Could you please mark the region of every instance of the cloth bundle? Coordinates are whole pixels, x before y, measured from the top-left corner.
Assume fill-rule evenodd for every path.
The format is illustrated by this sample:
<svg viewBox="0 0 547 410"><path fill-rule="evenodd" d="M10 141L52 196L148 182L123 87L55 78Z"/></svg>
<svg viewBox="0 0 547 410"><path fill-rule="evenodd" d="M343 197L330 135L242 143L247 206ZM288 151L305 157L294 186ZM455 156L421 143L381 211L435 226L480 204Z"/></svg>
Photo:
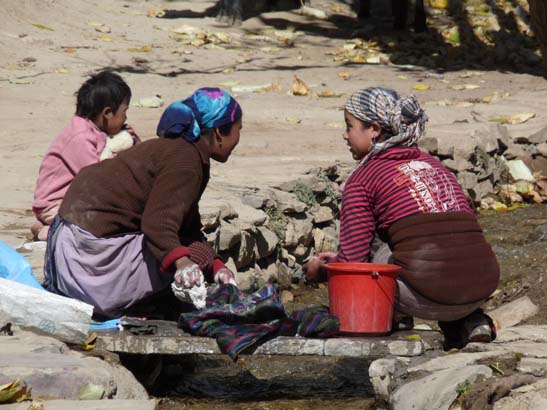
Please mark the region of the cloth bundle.
<svg viewBox="0 0 547 410"><path fill-rule="evenodd" d="M327 308L322 306L312 307L295 312L290 315L286 313L280 297L273 286L269 284L252 294L246 295L240 291L237 287L230 284L224 284L209 288L206 303L206 309L181 314L179 321L179 327L193 335L211 337L215 338L221 351L235 360L241 352L257 348L261 344L278 336L296 336L323 338L335 336L339 331L339 319L328 314Z"/></svg>

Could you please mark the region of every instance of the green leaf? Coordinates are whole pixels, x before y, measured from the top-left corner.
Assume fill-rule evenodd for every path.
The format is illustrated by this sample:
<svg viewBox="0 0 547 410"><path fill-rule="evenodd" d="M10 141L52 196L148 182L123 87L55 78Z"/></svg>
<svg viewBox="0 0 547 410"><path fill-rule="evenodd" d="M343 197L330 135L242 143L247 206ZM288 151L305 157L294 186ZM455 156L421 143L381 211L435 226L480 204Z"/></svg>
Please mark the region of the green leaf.
<svg viewBox="0 0 547 410"><path fill-rule="evenodd" d="M91 384L87 384L81 388L80 393L79 399L82 400L101 400L103 397L105 393L103 386L99 385Z"/></svg>
<svg viewBox="0 0 547 410"><path fill-rule="evenodd" d="M51 28L41 24L37 23L33 23L32 25L37 28L39 29L51 31L55 31L55 30Z"/></svg>

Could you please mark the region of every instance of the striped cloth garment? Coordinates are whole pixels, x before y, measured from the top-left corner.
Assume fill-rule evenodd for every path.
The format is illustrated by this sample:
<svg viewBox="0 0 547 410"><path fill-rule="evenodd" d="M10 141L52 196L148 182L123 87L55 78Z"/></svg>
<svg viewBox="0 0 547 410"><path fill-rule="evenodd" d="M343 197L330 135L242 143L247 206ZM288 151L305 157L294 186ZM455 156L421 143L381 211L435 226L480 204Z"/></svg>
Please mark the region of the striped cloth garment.
<svg viewBox="0 0 547 410"><path fill-rule="evenodd" d="M417 146L411 147L393 147L370 158L366 166L358 166L345 184L342 196L340 223L340 241L337 262L369 262L370 246L376 231L382 236L394 222L411 215L420 214L452 212L460 211L472 214L473 212L455 176L434 157L420 150Z"/></svg>

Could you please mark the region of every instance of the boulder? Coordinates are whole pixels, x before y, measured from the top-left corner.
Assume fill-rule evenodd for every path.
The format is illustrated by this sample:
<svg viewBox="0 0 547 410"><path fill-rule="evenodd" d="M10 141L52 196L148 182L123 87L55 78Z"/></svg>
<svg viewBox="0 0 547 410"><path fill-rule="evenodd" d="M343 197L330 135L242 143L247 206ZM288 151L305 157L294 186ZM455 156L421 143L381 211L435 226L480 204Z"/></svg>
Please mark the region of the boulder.
<svg viewBox="0 0 547 410"><path fill-rule="evenodd" d="M492 376L493 372L488 366L482 365L474 365L452 369L447 369L435 372L430 375L406 384L396 390L390 397L390 409L397 410L433 409L438 410L448 410L458 396L458 389L462 389L466 383L473 384L481 376L488 378Z"/></svg>
<svg viewBox="0 0 547 410"><path fill-rule="evenodd" d="M256 209L261 209L270 208L275 206L275 200L273 195L270 191L266 190L261 190L249 193L245 193L240 197L243 203L252 207Z"/></svg>
<svg viewBox="0 0 547 410"><path fill-rule="evenodd" d="M275 190L274 194L277 201L277 206L282 213L287 214L301 213L307 210L307 205L297 199L296 195L286 192L279 190Z"/></svg>
<svg viewBox="0 0 547 410"><path fill-rule="evenodd" d="M311 214L313 218L313 222L316 224L321 224L332 221L334 218L333 214L331 209L325 206L321 206L311 211Z"/></svg>
<svg viewBox="0 0 547 410"><path fill-rule="evenodd" d="M258 252L256 249L256 243L255 236L251 233L247 231L241 231L241 233L238 250L235 254L235 264L238 269L242 267L247 266L254 262L255 256Z"/></svg>
<svg viewBox="0 0 547 410"><path fill-rule="evenodd" d="M527 138L529 144L538 144L547 143L547 127L544 127L539 130Z"/></svg>
<svg viewBox="0 0 547 410"><path fill-rule="evenodd" d="M313 225L310 218L301 219L297 219L292 218L288 222L285 233L284 245L289 248L296 248L300 243L306 246L310 244L312 236Z"/></svg>
<svg viewBox="0 0 547 410"><path fill-rule="evenodd" d="M265 227L257 227L256 244L256 248L257 252L256 257L257 259L261 259L266 257L272 255L277 248L279 243L279 239L276 234L272 231Z"/></svg>
<svg viewBox="0 0 547 410"><path fill-rule="evenodd" d="M225 221L221 221L219 233L218 246L218 251L225 251L231 249L241 241L241 229L239 225L230 223Z"/></svg>
<svg viewBox="0 0 547 410"><path fill-rule="evenodd" d="M53 338L14 328L14 336L0 336L0 386L18 379L24 380L32 390L32 398L37 399L58 399L79 400L82 389L91 384L100 386L104 392L103 398L137 399L142 400L148 399L148 394L131 373L117 364L112 364L95 357L88 357L81 353L72 351L63 343Z"/></svg>

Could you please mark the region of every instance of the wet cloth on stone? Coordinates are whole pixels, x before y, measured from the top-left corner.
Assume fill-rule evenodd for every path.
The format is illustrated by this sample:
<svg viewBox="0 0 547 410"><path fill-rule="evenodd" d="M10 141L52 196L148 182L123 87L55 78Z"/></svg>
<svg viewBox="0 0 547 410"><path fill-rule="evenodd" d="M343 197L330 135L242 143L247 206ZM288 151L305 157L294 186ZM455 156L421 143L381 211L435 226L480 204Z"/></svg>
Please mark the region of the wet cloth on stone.
<svg viewBox="0 0 547 410"><path fill-rule="evenodd" d="M278 336L296 336L323 338L331 337L339 333L339 319L328 314L327 308L321 306L308 308L288 315L275 288L270 284L251 294L247 295L231 284L224 284L208 288L207 307L202 310L181 314L179 321L179 326L193 335L211 337L215 338L221 351L234 359L244 350L257 347L263 343Z"/></svg>

